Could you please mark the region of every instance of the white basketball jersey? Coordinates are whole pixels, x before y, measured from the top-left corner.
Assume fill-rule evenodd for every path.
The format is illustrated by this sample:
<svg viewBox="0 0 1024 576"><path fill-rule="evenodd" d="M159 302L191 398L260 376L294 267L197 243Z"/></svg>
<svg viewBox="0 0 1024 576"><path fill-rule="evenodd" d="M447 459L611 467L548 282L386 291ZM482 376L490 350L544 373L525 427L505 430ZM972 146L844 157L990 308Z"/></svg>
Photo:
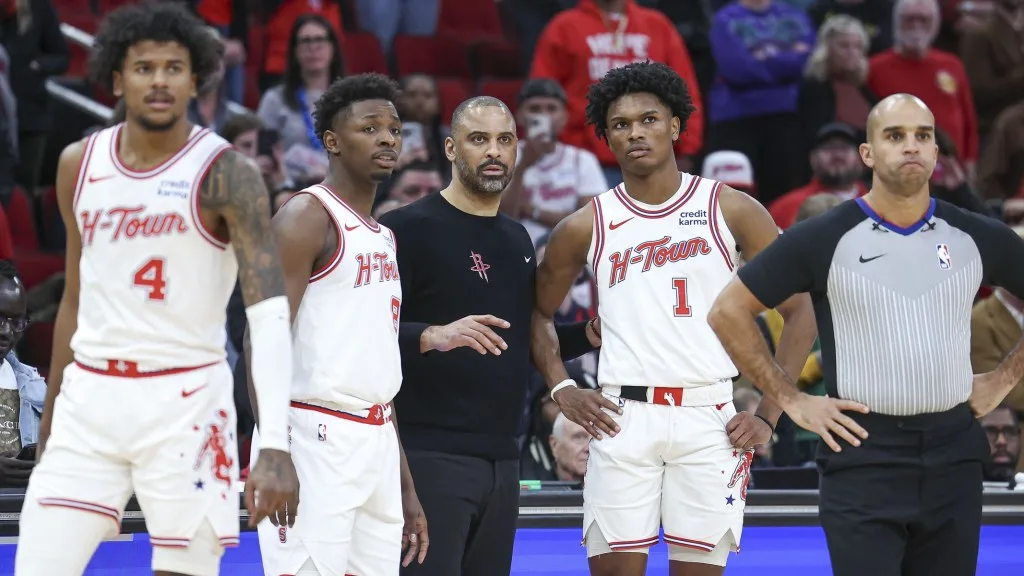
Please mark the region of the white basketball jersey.
<svg viewBox="0 0 1024 576"><path fill-rule="evenodd" d="M295 365L292 399L299 401L324 401L358 409L389 403L399 391L402 377L398 332L402 292L396 257L395 239L391 230L360 216L327 188L318 184L298 193L313 195L321 202L331 217L338 234L338 245L330 261L312 274L298 310L293 328Z"/></svg>
<svg viewBox="0 0 1024 576"><path fill-rule="evenodd" d="M142 372L201 366L222 361L226 358L226 308L237 279L237 259L227 243L205 229L199 218L199 189L210 166L231 145L211 131L195 126L186 145L161 165L141 172L121 164L118 151L122 124L95 133L88 140L79 172L73 207L82 242L78 323L71 345L78 362L106 370L109 362L134 362Z"/></svg>
<svg viewBox="0 0 1024 576"><path fill-rule="evenodd" d="M598 379L600 385L691 388L710 384L736 376L737 370L707 322L707 315L716 297L736 274L737 247L718 206L719 182L683 173L681 187L669 200L658 206L645 205L627 196L623 183L593 199L595 222L589 257L598 287L598 305L602 334Z"/></svg>

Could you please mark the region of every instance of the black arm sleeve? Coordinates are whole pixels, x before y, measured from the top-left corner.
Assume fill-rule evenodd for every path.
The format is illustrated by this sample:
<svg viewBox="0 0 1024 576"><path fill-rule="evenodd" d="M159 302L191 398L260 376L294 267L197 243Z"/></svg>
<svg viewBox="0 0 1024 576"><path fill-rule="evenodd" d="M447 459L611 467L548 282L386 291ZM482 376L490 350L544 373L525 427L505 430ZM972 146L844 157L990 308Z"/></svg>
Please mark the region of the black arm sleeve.
<svg viewBox="0 0 1024 576"><path fill-rule="evenodd" d="M382 225L386 226L394 232L396 244L396 257L399 269L403 298L414 293L415 263L415 232L410 229L411 224L407 219L391 213L382 216L379 221ZM400 320L398 335L400 353L404 361L420 356L420 340L423 332L430 324L419 322L408 322Z"/></svg>
<svg viewBox="0 0 1024 576"><path fill-rule="evenodd" d="M795 294L808 292L813 288L814 280L809 254L804 250L819 241L813 237L814 226L808 226L812 222L808 221L799 223L781 235L751 261L742 266L738 272L739 278L758 300L769 309L774 308Z"/></svg>
<svg viewBox="0 0 1024 576"><path fill-rule="evenodd" d="M1003 288L1018 298L1024 299L1024 240L1012 229L1003 223L994 219L984 218L985 233L974 236L980 252L985 270L984 275L988 280L988 284Z"/></svg>
<svg viewBox="0 0 1024 576"><path fill-rule="evenodd" d="M556 325L555 328L559 344L561 354L560 354L562 361L568 361L583 355L596 349L590 342L586 335L586 326L589 321L584 322L564 325Z"/></svg>

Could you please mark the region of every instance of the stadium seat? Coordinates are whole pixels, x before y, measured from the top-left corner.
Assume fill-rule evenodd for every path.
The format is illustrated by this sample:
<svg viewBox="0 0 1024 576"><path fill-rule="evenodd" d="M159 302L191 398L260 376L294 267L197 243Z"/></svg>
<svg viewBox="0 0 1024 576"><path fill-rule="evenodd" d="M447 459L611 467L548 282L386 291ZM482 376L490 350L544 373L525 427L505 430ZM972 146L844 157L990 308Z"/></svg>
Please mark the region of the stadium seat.
<svg viewBox="0 0 1024 576"><path fill-rule="evenodd" d="M92 12L92 9L90 0L53 0L53 6L57 11L61 20L66 21L69 15L80 14L88 14Z"/></svg>
<svg viewBox="0 0 1024 576"><path fill-rule="evenodd" d="M499 14L497 3L492 0L442 0L438 22L438 34L459 39L465 42L470 42L488 39L502 40L504 36Z"/></svg>
<svg viewBox="0 0 1024 576"><path fill-rule="evenodd" d="M400 35L395 40L393 46L397 74L399 78L416 73L428 74L437 77L446 77L467 78L471 77L467 53L464 45L456 40L440 37L423 37Z"/></svg>
<svg viewBox="0 0 1024 576"><path fill-rule="evenodd" d="M346 75L374 72L385 74L389 73L387 62L377 37L372 34L364 32L350 32L345 34L344 51Z"/></svg>
<svg viewBox="0 0 1024 576"><path fill-rule="evenodd" d="M479 93L482 95L492 96L499 99L505 103L514 114L517 108L517 98L523 84L523 80L495 79L485 79L480 82Z"/></svg>
<svg viewBox="0 0 1024 576"><path fill-rule="evenodd" d="M38 250L39 246L31 205L28 195L19 187L15 187L12 192L12 196L9 204L6 209L11 231L11 235L16 251L26 251L33 252Z"/></svg>
<svg viewBox="0 0 1024 576"><path fill-rule="evenodd" d="M472 94L471 86L465 80L457 79L444 79L440 78L436 80L439 99L440 101L440 112L442 124L448 125L455 109L460 103L469 98Z"/></svg>
<svg viewBox="0 0 1024 576"><path fill-rule="evenodd" d="M138 0L98 0L99 14L104 15L122 6L130 4L135 4L139 3Z"/></svg>
<svg viewBox="0 0 1024 576"><path fill-rule="evenodd" d="M49 367L55 325L51 322L38 322L30 325L19 344L18 357L20 361L41 370Z"/></svg>
<svg viewBox="0 0 1024 576"><path fill-rule="evenodd" d="M68 70L64 73L67 77L82 78L87 75L87 68L90 49L75 42L67 41L70 59ZM60 17L64 23L91 34L95 33L96 23L96 17L89 12L61 12Z"/></svg>
<svg viewBox="0 0 1024 576"><path fill-rule="evenodd" d="M31 288L41 283L55 274L63 271L65 262L64 255L35 252L17 251L12 259L21 276L24 284L27 288Z"/></svg>
<svg viewBox="0 0 1024 576"><path fill-rule="evenodd" d="M522 78L527 75L522 60L522 54L516 45L505 41L488 40L477 43L471 49L471 55L475 77L510 78Z"/></svg>

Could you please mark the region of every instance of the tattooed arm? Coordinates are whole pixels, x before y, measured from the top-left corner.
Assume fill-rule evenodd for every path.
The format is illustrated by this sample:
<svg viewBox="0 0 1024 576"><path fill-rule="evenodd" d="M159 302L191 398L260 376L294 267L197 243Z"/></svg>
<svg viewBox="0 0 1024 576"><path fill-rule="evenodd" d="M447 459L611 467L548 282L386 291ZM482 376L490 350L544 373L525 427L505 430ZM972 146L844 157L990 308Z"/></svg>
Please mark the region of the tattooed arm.
<svg viewBox="0 0 1024 576"><path fill-rule="evenodd" d="M249 324L251 352L248 362L254 378L254 386L259 400L260 454L246 485L246 502L252 514L250 525L255 526L267 515L275 525L293 524L298 504L298 480L288 452L287 416L292 372L292 358L288 302L285 296L285 285L279 257L270 226L270 198L257 169L248 159L236 151L228 149L215 161L201 186L199 204L205 215L215 215L226 227L238 262L239 276Z"/></svg>

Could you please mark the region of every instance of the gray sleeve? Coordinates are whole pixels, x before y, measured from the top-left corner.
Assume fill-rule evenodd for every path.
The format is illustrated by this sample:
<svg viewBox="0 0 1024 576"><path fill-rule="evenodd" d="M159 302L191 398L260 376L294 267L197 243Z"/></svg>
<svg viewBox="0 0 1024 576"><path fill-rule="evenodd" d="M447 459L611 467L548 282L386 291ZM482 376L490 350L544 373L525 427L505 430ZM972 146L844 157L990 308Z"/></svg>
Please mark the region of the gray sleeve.
<svg viewBox="0 0 1024 576"><path fill-rule="evenodd" d="M283 88L279 86L271 89L264 93L259 103L257 111L257 115L261 120L265 128L272 129L280 131L281 127L280 117L281 117L280 111L286 106L283 100Z"/></svg>

